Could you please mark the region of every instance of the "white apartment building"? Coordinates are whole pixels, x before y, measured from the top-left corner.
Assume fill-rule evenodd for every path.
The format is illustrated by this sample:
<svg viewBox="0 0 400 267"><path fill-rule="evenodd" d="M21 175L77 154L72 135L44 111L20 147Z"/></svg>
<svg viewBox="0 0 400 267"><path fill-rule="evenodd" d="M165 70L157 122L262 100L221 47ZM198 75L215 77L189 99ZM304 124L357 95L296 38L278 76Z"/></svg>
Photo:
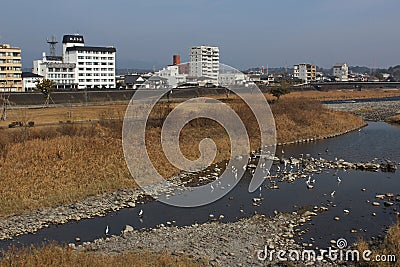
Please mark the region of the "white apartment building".
<svg viewBox="0 0 400 267"><path fill-rule="evenodd" d="M43 59L34 61L33 73L44 76L44 78L54 80L58 88L77 88L81 89L88 88L115 88L116 84L115 77L116 48L112 47L99 47L85 46L84 38L80 35L64 35L63 40L63 46L62 57L47 57L43 54Z"/></svg>
<svg viewBox="0 0 400 267"><path fill-rule="evenodd" d="M337 79L335 80L340 81L344 82L349 80L349 73L348 64L346 63L338 63L333 66L333 76Z"/></svg>
<svg viewBox="0 0 400 267"><path fill-rule="evenodd" d="M76 65L72 63L64 63L61 57L55 56L47 56L43 52L41 60L35 60L33 63L33 73L41 76L45 79L51 80L55 82L55 87L58 89L70 89L77 88L77 85L75 77L75 69Z"/></svg>
<svg viewBox="0 0 400 267"><path fill-rule="evenodd" d="M212 82L217 85L218 84L219 68L219 48L214 46L195 46L190 49L190 76L208 78Z"/></svg>
<svg viewBox="0 0 400 267"><path fill-rule="evenodd" d="M296 78L300 79L304 82L306 83L315 82L316 80L316 65L309 64L305 63L297 65L294 65L294 78Z"/></svg>
<svg viewBox="0 0 400 267"><path fill-rule="evenodd" d="M43 80L43 76L38 75L30 72L22 72L22 76L23 90L26 91L32 91L36 89L37 82L42 82Z"/></svg>

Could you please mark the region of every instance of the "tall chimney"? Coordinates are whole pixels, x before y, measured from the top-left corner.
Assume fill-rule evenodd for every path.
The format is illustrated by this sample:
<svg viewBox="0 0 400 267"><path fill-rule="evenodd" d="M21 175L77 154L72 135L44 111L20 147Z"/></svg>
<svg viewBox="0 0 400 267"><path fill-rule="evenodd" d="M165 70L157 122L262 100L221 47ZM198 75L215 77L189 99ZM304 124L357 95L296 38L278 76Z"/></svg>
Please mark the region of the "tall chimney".
<svg viewBox="0 0 400 267"><path fill-rule="evenodd" d="M173 65L180 65L180 55L173 55Z"/></svg>

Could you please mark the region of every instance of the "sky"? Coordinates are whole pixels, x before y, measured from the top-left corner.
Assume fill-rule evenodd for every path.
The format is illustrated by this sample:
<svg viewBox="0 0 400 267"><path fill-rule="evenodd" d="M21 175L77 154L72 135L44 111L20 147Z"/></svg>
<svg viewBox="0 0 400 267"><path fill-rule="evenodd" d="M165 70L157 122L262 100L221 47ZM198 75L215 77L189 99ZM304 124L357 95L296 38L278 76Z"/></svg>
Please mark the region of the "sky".
<svg viewBox="0 0 400 267"><path fill-rule="evenodd" d="M277 67L290 67L294 64L303 63L312 63L328 69L337 62L346 62L351 66L387 67L400 64L400 33L398 28L400 24L400 0L266 0L144 0L140 1L132 0L42 0L38 1L24 0L3 1L0 5L0 43L9 43L22 49L22 57L23 68L31 68L33 60L41 57L42 52L50 53L45 39L54 35L61 42L63 34L84 34L86 45L94 46L115 46L117 50L117 68L158 68L172 63L172 54L180 54L183 61L188 61L189 50L192 45L214 45L220 47L220 62L239 69L262 66ZM57 52L61 55L61 44L57 45Z"/></svg>

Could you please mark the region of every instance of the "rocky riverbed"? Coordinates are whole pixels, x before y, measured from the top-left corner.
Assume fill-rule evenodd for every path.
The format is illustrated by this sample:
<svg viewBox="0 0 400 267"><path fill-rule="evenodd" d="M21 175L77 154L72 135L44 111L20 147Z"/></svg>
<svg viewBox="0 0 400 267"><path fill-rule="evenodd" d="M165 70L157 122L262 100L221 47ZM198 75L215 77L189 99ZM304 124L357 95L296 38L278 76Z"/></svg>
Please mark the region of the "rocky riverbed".
<svg viewBox="0 0 400 267"><path fill-rule="evenodd" d="M301 250L303 246L296 243L294 238L303 234L297 227L304 224L317 214L309 211L277 214L273 217L266 217L261 214L232 223L209 222L201 225L195 224L187 227L163 226L145 231L135 230L128 225L120 236L115 236L99 239L81 244L70 244L70 247L80 251L90 251L100 253L121 253L129 251L141 250L162 251L168 250L176 254L187 254L192 255L196 258L204 258L208 260L211 266L275 266L279 263L275 254L272 261L261 259L266 246L268 251L275 250ZM314 264L328 265L327 261L321 261ZM304 264L297 262L299 267Z"/></svg>
<svg viewBox="0 0 400 267"><path fill-rule="evenodd" d="M373 121L383 121L387 118L395 115L400 114L400 101L376 101L372 102L348 102L336 104L324 104L327 108L338 111L351 112L358 116L362 117L364 120Z"/></svg>

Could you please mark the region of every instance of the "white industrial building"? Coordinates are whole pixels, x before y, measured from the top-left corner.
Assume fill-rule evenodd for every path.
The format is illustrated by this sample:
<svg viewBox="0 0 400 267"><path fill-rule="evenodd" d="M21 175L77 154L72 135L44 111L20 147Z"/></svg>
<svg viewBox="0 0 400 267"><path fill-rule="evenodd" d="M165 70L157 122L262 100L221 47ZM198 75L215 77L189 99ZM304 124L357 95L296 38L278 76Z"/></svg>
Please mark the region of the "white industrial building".
<svg viewBox="0 0 400 267"><path fill-rule="evenodd" d="M33 63L33 73L41 76L45 79L54 80L56 88L61 89L68 89L77 88L77 85L75 77L75 72L76 64L70 63L63 63L62 57L54 56L47 56L43 52L41 60L35 60Z"/></svg>
<svg viewBox="0 0 400 267"><path fill-rule="evenodd" d="M190 49L190 76L208 78L211 83L218 84L219 70L219 48L214 46L195 46Z"/></svg>
<svg viewBox="0 0 400 267"><path fill-rule="evenodd" d="M338 63L333 66L333 75L337 81L339 81L344 82L349 80L349 73L348 64L346 63Z"/></svg>
<svg viewBox="0 0 400 267"><path fill-rule="evenodd" d="M186 79L187 75L183 74L181 74L179 70L180 66L178 65L171 65L155 73L156 76L167 79L168 85L170 87L175 88L180 85L186 83Z"/></svg>
<svg viewBox="0 0 400 267"><path fill-rule="evenodd" d="M81 89L88 88L115 88L116 84L115 79L115 60L116 49L113 47L99 47L85 46L84 39L82 35L64 35L63 40L63 46L62 57L51 56L47 58L44 52L42 60L35 60L33 70L35 74L41 75L46 79L55 80L57 88L77 88Z"/></svg>

